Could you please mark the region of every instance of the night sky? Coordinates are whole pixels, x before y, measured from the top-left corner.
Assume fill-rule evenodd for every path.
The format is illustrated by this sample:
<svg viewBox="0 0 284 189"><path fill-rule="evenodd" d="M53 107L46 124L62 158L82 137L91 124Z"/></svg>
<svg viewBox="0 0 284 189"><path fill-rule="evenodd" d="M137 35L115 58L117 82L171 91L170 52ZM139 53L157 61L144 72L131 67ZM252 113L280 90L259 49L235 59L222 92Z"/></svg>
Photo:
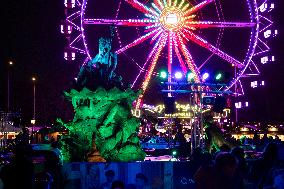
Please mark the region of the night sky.
<svg viewBox="0 0 284 189"><path fill-rule="evenodd" d="M24 119L27 123L32 118L33 102L33 89L32 76L36 76L36 117L40 124L47 124L53 122L57 117L61 117L66 120L72 118L72 113L71 104L63 98L63 91L71 88L73 79L79 70L80 62L66 62L63 57L63 52L66 41L64 37L60 32L60 22L64 17L64 9L63 0L8 0L1 3L0 13L1 27L0 58L0 110L6 110L7 104L7 73L10 72L11 92L11 100L10 104L12 111L21 111ZM284 76L283 51L284 47L283 42L283 20L280 16L281 7L283 7L283 1L279 0L276 4L276 8L273 14L273 19L275 23L275 27L279 29L279 33L278 37L271 40L270 45L272 49L272 54L276 56L276 62L271 63L260 67L261 73L259 80L263 80L267 83L264 88L250 89L250 82L245 83L247 93L244 99L248 99L250 103L250 107L240 112L240 120L251 120L268 122L271 121L284 121ZM8 61L13 61L14 65L8 68Z"/></svg>

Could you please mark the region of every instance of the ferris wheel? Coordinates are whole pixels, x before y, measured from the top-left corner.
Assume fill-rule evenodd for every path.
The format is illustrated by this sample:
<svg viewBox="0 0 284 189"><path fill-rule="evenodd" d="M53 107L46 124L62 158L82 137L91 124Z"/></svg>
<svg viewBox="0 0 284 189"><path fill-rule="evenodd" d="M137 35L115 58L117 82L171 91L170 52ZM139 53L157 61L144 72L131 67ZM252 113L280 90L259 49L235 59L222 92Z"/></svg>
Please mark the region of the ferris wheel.
<svg viewBox="0 0 284 189"><path fill-rule="evenodd" d="M268 15L275 5L267 0L243 0L237 1L229 0L225 1L215 0L121 0L114 1L110 0L99 1L93 0L65 0L65 19L61 25L61 31L69 41L64 53L65 60L73 60L79 55L87 62L95 56L95 48L93 44L97 42L91 38L106 32L98 28L114 26L117 45L114 50L117 55L127 57L133 67L132 86L143 90L140 100L148 88L150 82L157 73L158 66L166 68L169 82L174 79L174 71L177 69L181 70L182 75L190 74L194 82L202 82L206 79L203 75L206 69L212 72L223 70L231 74L227 85L219 89L225 91L234 87L237 94L243 94L242 78L260 75L258 65L263 59L263 55L271 50L266 43L268 31L273 24ZM270 57L265 61L273 61L274 57Z"/></svg>

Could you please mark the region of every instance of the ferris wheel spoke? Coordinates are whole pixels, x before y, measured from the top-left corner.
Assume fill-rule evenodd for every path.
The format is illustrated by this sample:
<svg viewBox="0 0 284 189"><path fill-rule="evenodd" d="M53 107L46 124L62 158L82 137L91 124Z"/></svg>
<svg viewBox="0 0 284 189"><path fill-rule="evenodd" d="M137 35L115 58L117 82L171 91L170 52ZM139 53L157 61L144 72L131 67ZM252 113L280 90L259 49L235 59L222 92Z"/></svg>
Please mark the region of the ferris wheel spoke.
<svg viewBox="0 0 284 189"><path fill-rule="evenodd" d="M185 14L186 16L190 14L192 14L196 12L204 7L209 4L213 2L215 0L206 0L194 6L185 12Z"/></svg>
<svg viewBox="0 0 284 189"><path fill-rule="evenodd" d="M158 5L158 6L160 9L161 11L164 7L164 4L160 1L162 0L154 0L154 4Z"/></svg>
<svg viewBox="0 0 284 189"><path fill-rule="evenodd" d="M243 63L242 63L231 56L224 52L218 48L214 46L202 38L196 35L190 31L185 29L184 30L182 30L186 32L182 32L183 37L187 40L189 41L189 40L197 44L202 47L207 49L221 58L227 62L232 63L230 64L235 65L240 68L244 67Z"/></svg>
<svg viewBox="0 0 284 189"><path fill-rule="evenodd" d="M182 69L185 75L187 71L187 68L183 60L178 48L177 40L175 34L173 37L174 41L173 39L174 43L174 48L175 54L176 54L179 61Z"/></svg>
<svg viewBox="0 0 284 189"><path fill-rule="evenodd" d="M142 100L144 94L147 88L152 75L157 62L159 57L160 57L161 52L166 44L167 38L167 34L165 33L164 32L161 38L161 41L158 46L155 54L152 60L152 62L148 70L147 71L145 79L143 82L142 87L142 94L140 94L136 102L136 109L138 109L140 107Z"/></svg>
<svg viewBox="0 0 284 189"><path fill-rule="evenodd" d="M141 26L151 26L159 22L157 20L149 19L130 19L124 20L106 19L84 19L84 24L97 25L110 25L127 26L136 26L134 27Z"/></svg>
<svg viewBox="0 0 284 189"><path fill-rule="evenodd" d="M157 16L159 16L159 14L153 10L149 8L143 4L139 2L136 0L124 0L128 3L133 7L141 12L145 14L149 14Z"/></svg>
<svg viewBox="0 0 284 189"><path fill-rule="evenodd" d="M189 21L191 22L187 22L186 25L191 28L250 28L255 26L256 24L257 23L247 22L222 22L204 21Z"/></svg>
<svg viewBox="0 0 284 189"><path fill-rule="evenodd" d="M195 64L194 65L194 61L191 55L185 45L182 39L182 38L179 33L178 33L176 37L178 45L182 52L186 60L187 65L191 72L195 75L194 79L196 82L200 82L200 80L199 76L198 71Z"/></svg>
<svg viewBox="0 0 284 189"><path fill-rule="evenodd" d="M162 37L161 41L158 46L157 50L154 56L153 57L152 62L148 70L147 71L145 79L142 85L142 89L144 93L146 90L152 75L157 62L159 57L160 57L161 52L166 43L167 39L167 35L165 32Z"/></svg>
<svg viewBox="0 0 284 189"><path fill-rule="evenodd" d="M170 32L168 34L168 74L169 72L168 82L171 82L172 71L173 55L172 42L173 38L173 34L174 33Z"/></svg>
<svg viewBox="0 0 284 189"><path fill-rule="evenodd" d="M142 73L143 72L145 71L145 68L147 64L153 56L153 55L156 51L158 47L159 43L160 45L161 38L162 37L160 37L154 46L147 58L147 59L142 67L139 72L139 73L132 84L131 88L133 88L135 85L138 79Z"/></svg>
<svg viewBox="0 0 284 189"><path fill-rule="evenodd" d="M135 40L131 43L130 43L123 47L119 49L114 53L119 54L130 48L135 46L143 42L153 36L158 32L160 32L158 31L162 29L158 28L154 30Z"/></svg>

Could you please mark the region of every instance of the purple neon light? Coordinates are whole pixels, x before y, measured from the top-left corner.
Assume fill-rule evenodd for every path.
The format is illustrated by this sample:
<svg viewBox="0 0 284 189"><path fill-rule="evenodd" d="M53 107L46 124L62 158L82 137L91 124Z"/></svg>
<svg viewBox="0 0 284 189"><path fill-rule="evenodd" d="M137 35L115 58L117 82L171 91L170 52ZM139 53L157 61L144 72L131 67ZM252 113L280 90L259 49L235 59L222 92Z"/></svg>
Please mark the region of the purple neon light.
<svg viewBox="0 0 284 189"><path fill-rule="evenodd" d="M226 91L233 87L236 83L238 80L240 87L241 85L242 94L244 94L242 86L240 79L244 74L250 63L256 47L258 38L259 30L259 23L258 8L255 0L251 0L255 3L253 3L253 7L251 7L250 0L247 0L248 8L249 6L250 17L250 21L256 23L256 28L253 30L251 32L250 42L246 57L245 56L244 64L245 62L245 66L238 74L230 83L229 86L224 90Z"/></svg>
<svg viewBox="0 0 284 189"><path fill-rule="evenodd" d="M192 9L187 11L187 14L191 14L202 9L205 6L214 2L219 20L218 22L203 21L191 22L192 27L201 29L211 27L220 28L216 45L209 44L206 40L197 35L192 31L185 29L186 33L191 32L191 35L183 33L179 35L188 40L191 40L213 52L203 64L202 62L201 66L205 65L210 58L215 54L222 58L228 62L236 65L240 68L236 78L234 78L226 90L228 90L240 80L240 78L249 75L259 74L259 70L252 60L252 57L268 51L269 47L258 37L258 33L268 28L273 23L265 17L258 14L258 8L255 0L246 0L249 8L250 22L225 22L222 15L223 13L221 5L217 7L216 1L212 0L206 0L192 7ZM136 0L124 0L139 11L144 13L147 18L141 19L134 19L118 20L117 17L119 9L118 9L114 20L108 19L85 19L85 12L87 4L87 0L82 0L81 4L79 0L76 0L76 5L81 7L80 11L76 11L69 15L66 20L73 25L75 29L79 30L81 33L71 40L70 47L82 53L87 54L87 59L91 59L90 53L88 47L84 30L85 25L90 24L114 24L116 30L119 43L121 48L116 51L120 53L141 43L150 38L151 39L151 43L157 40L164 32L160 29L161 27L157 19L159 16L159 11L163 5L162 0L153 1L159 4L155 4L150 8ZM218 48L223 34L222 32L226 27L239 28L243 27L252 28L249 46L247 52L245 59L241 62L225 53ZM117 27L122 25L129 26L141 26L146 27L145 34L131 43L123 47L122 46ZM179 52L179 47L173 39L173 51L177 56L184 72L184 63ZM254 54L257 43L258 42L267 48L260 52ZM76 43L80 41L82 39L85 49L85 50L76 47ZM264 20L269 23L259 30L260 19ZM73 20L80 15L81 18L81 22L79 27ZM136 63L140 70L138 78L142 72L144 72L144 66L147 62L146 61L142 67L141 67ZM247 69L252 70L252 73L244 74ZM153 52L157 44L155 43L151 52ZM166 0L164 0L164 5L166 5ZM120 6L122 0L120 0L119 8ZM181 3L179 6L182 7ZM186 53L187 55L192 56ZM137 78L134 83L136 82Z"/></svg>
<svg viewBox="0 0 284 189"><path fill-rule="evenodd" d="M159 14L153 10L147 7L141 3L136 0L124 0L136 9L142 12L143 13L155 15L159 16Z"/></svg>
<svg viewBox="0 0 284 189"><path fill-rule="evenodd" d="M84 24L83 26L84 22L85 11L87 3L87 2L88 1L84 0L83 1L81 8L81 19L80 24L81 22L81 27L82 39L86 52L87 56L87 59L91 60L91 58L90 53L88 49L85 35L84 30Z"/></svg>
<svg viewBox="0 0 284 189"><path fill-rule="evenodd" d="M194 13L195 12L196 12L201 9L205 6L211 3L212 2L214 1L212 0L206 0L193 7L187 12L186 11L185 15Z"/></svg>
<svg viewBox="0 0 284 189"><path fill-rule="evenodd" d="M149 26L153 24L154 23L158 23L158 21L157 20L147 19L136 19L120 20L102 19L85 19L84 22L84 24L88 24L103 25L109 25L126 26Z"/></svg>
<svg viewBox="0 0 284 189"><path fill-rule="evenodd" d="M81 35L77 36L70 44L70 46L74 45L72 44L80 40Z"/></svg>
<svg viewBox="0 0 284 189"><path fill-rule="evenodd" d="M152 31L137 39L125 46L116 51L117 54L119 54L124 51L141 43L154 35L159 31L159 27L158 29L156 29Z"/></svg>
<svg viewBox="0 0 284 189"><path fill-rule="evenodd" d="M190 40L194 42L202 47L203 47L214 53L220 57L221 58L230 63L239 66L237 67L242 67L244 66L243 63L242 63L231 56L230 56L224 52L214 46L205 40L198 36L192 33L191 31L184 29L185 32L189 34L190 35L183 35L184 38L189 41Z"/></svg>
<svg viewBox="0 0 284 189"><path fill-rule="evenodd" d="M188 24L195 28L232 28L237 27L235 28L249 27L253 27L257 24L256 23L252 23L248 22L249 23L243 22L221 22L205 21L190 21L192 22L188 22Z"/></svg>
<svg viewBox="0 0 284 189"><path fill-rule="evenodd" d="M138 79L142 73L143 72L145 71L145 66L146 68L147 64L152 58L157 49L159 44L160 44L161 40L161 35L158 40L148 56L147 59L143 65L142 69L140 69L139 73L136 77L132 84L131 88L133 88L135 85Z"/></svg>

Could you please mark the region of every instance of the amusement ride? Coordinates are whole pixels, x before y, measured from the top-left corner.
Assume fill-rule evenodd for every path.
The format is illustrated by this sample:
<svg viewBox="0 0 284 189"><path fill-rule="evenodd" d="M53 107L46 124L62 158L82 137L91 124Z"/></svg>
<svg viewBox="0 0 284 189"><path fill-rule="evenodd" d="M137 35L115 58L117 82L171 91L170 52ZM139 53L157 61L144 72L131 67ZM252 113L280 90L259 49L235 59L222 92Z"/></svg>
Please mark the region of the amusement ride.
<svg viewBox="0 0 284 189"><path fill-rule="evenodd" d="M65 18L61 23L61 31L67 39L67 45L64 52L64 58L71 61L78 58L83 65L92 60L96 53L97 49L93 43L100 37L106 35L110 26L114 28L113 50L121 60L128 61L123 63L119 62L117 68L131 84L131 89L141 89L141 93L136 101L134 109L138 110L143 107L144 98L154 77L165 77L166 90L161 91L172 97L176 93L190 93L202 103L201 98L209 94L215 97L227 94L234 96L244 95L242 84L246 78L260 75L259 65L276 60L269 52L270 48L267 42L269 38L277 35L277 30L273 30L270 12L274 7L274 3L267 0L249 0L235 1L205 0L122 0L115 1L107 0L103 2L87 0L65 0ZM215 74L217 79L223 77L222 72L227 74L226 81L217 83L209 80L210 75ZM187 90L177 90L177 86L187 86ZM179 82L180 78L184 78L185 83ZM158 72L161 68L165 70L162 74ZM200 106L202 112L202 104Z"/></svg>

